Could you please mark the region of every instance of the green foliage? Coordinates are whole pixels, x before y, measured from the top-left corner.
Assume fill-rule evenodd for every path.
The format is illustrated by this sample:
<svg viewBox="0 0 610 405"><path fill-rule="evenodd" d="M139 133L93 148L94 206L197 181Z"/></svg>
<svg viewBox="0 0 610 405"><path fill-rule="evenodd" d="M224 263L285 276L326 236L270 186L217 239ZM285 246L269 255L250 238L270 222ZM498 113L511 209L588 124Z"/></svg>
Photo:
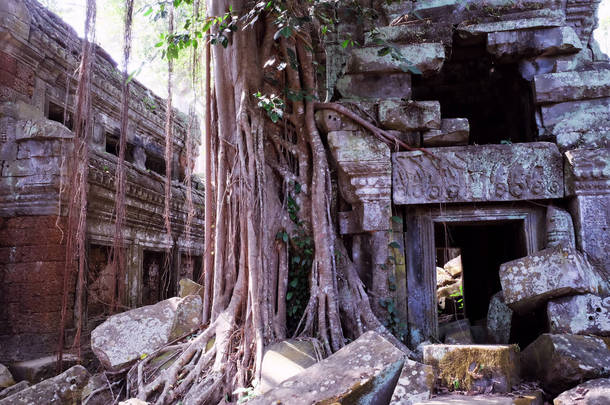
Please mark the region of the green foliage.
<svg viewBox="0 0 610 405"><path fill-rule="evenodd" d="M262 93L258 92L252 95L259 101L257 105L261 108L266 111L270 119L275 123L283 117L285 105L283 99L273 94L269 96L261 94Z"/></svg>
<svg viewBox="0 0 610 405"><path fill-rule="evenodd" d="M459 291L454 293L450 294L450 297L454 298L456 303L459 310L463 310L464 308L463 289L461 285L459 287Z"/></svg>
<svg viewBox="0 0 610 405"><path fill-rule="evenodd" d="M388 54L391 58L391 59L399 63L399 68L404 72L409 72L414 74L421 75L422 73L417 67L404 56L399 48L385 39L385 35L380 32L377 28L373 28L369 34L373 44L381 47L378 51L378 57L384 57Z"/></svg>
<svg viewBox="0 0 610 405"><path fill-rule="evenodd" d="M288 193L286 205L290 220L295 224L295 231L293 235L289 235L285 230L279 231L276 235L276 239L285 243L289 243L289 264L288 285L286 297L287 319L287 325L289 332L293 332L297 327L309 300L309 278L314 256L314 243L313 239L306 229L304 222L299 219L299 213L300 209L296 197L301 191L301 186L297 181L293 185L293 193Z"/></svg>
<svg viewBox="0 0 610 405"><path fill-rule="evenodd" d="M256 390L254 386L250 386L250 387L243 388L239 388L234 391L233 390L233 395L238 395L240 399L236 402L239 404L245 403L260 394Z"/></svg>

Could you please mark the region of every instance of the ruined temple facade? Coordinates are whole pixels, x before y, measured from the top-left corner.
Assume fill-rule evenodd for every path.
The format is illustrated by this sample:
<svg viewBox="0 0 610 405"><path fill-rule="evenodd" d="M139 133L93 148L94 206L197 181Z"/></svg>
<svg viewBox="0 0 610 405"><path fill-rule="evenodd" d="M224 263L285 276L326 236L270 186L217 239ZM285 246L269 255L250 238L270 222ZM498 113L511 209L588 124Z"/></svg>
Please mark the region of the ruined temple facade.
<svg viewBox="0 0 610 405"><path fill-rule="evenodd" d="M558 245L579 249L607 283L610 273L610 64L593 39L598 2L586 0L465 1L459 0L416 0L373 4L380 18L364 23L351 13L338 10L342 26L327 40L327 101L335 101L363 115L410 146L424 150L398 151L333 111L318 111L318 124L326 133L339 177L339 227L350 247L350 254L368 288L377 314L405 336L412 347L425 340L443 341L445 320L468 319L475 342L488 343L483 333L497 293L501 291L500 265L531 255L529 266L541 259L534 253ZM544 308L514 315L505 340L524 346L549 329ZM347 32L360 46L344 46ZM462 261L454 273L455 260Z"/></svg>
<svg viewBox="0 0 610 405"><path fill-rule="evenodd" d="M66 190L74 134L71 130L82 42L71 27L33 0L5 0L0 3L0 345L0 362L13 362L46 356L56 351L58 342L65 257ZM190 233L185 230L187 214L185 175L187 165L194 166L194 156L187 156L186 142L191 142L193 152L199 147L198 126L193 126L191 139L187 139L188 117L176 111L172 125L174 131L171 221L174 236L167 236L163 225L165 165L165 102L136 81L130 83L130 110L126 157L126 225L124 229L127 269L124 285L125 307L134 307L154 303L177 293L177 280L186 277L196 279L200 273L203 247L203 194L199 182L193 178L194 215ZM92 83L92 107L93 133L89 135L89 163L87 228L88 264L86 310L88 332L107 316L112 276L108 265L114 230L115 178L120 130L121 89L122 75L116 64L101 48L97 48ZM69 312L72 307L74 286L70 283ZM66 333L73 334L71 322Z"/></svg>

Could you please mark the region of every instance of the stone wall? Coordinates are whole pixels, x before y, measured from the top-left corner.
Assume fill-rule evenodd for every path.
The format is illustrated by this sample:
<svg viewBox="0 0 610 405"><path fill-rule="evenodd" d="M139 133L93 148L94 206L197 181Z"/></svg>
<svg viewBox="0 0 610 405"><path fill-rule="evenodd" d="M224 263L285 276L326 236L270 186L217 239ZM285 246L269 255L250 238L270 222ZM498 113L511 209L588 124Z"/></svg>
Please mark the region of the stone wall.
<svg viewBox="0 0 610 405"><path fill-rule="evenodd" d="M65 250L65 240L55 223L59 212L61 225L66 214L67 189L73 136L71 129L77 83L76 71L80 62L81 41L72 28L34 0L8 0L0 3L0 206L1 230L0 279L2 291L0 301L0 362L31 359L52 353L57 349ZM163 223L165 168L165 102L134 80L130 84L130 119L127 136L126 173L126 224L124 232L128 274L122 284L125 291L125 305L135 307L143 304L144 284L143 259L146 251L162 252L171 258L171 290L162 295L172 295L181 266L181 257L187 254L197 257L203 250L203 196L199 179L193 178L194 217L190 235L185 233L187 190L183 183L187 165L193 167L195 156L186 157L188 117L175 110L173 126L174 138L172 165L172 198L171 217L173 237L165 235ZM114 231L115 177L120 120L122 75L106 52L97 47L92 84L92 128L90 143L87 238L90 246L99 246L95 266L105 259L98 254L112 244ZM94 327L104 312L92 302L89 327ZM194 123L190 141L194 152L200 144L198 122ZM102 280L91 278L89 282L103 285L104 271L97 271ZM70 294L68 312L71 317L73 298Z"/></svg>

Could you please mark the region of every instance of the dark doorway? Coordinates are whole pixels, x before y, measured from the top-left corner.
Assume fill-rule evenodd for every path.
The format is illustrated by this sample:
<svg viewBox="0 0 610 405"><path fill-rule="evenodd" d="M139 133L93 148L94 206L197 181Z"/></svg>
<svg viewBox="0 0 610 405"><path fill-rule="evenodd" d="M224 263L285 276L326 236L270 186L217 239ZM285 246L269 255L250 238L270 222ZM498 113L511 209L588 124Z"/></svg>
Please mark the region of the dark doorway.
<svg viewBox="0 0 610 405"><path fill-rule="evenodd" d="M168 297L170 292L173 291L173 278L171 277L170 264L166 258L167 256L165 252L151 251L145 250L143 253L143 278L142 301L142 305L149 305L154 304Z"/></svg>
<svg viewBox="0 0 610 405"><path fill-rule="evenodd" d="M447 252L460 252L462 272L454 272L454 278L460 278L462 289L451 297L460 302L455 307L449 306L445 313L456 307L454 319L467 318L473 327L477 327L481 330L485 330L488 309L491 297L502 289L499 276L499 268L501 264L527 255L527 249L524 230L523 221L519 220L503 221L460 223L435 223L434 229L437 258L437 267L441 267L449 261L454 262L456 254L447 254ZM479 333L472 333L476 343L487 343L485 336ZM515 344L528 339L525 336L514 334ZM452 320L448 317L442 317L439 309L439 324L443 319ZM514 316L514 325L520 324L521 320Z"/></svg>

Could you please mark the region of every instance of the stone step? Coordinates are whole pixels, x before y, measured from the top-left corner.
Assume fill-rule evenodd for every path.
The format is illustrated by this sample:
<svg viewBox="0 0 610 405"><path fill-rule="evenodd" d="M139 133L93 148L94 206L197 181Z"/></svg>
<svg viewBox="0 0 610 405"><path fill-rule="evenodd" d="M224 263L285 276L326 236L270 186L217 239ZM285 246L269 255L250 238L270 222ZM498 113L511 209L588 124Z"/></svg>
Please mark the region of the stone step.
<svg viewBox="0 0 610 405"><path fill-rule="evenodd" d="M499 393L506 393L511 391L513 386L519 382L519 356L517 347L513 345L462 345L434 344L423 346L423 356L424 364L432 365L437 370L441 386L458 390L477 391Z"/></svg>
<svg viewBox="0 0 610 405"><path fill-rule="evenodd" d="M387 47L381 46L371 46L354 49L349 56L346 68L346 73L406 73L412 68L424 75L436 73L440 71L445 60L445 50L443 44L439 43L420 43L422 44L395 45L392 51L380 57L380 52Z"/></svg>

